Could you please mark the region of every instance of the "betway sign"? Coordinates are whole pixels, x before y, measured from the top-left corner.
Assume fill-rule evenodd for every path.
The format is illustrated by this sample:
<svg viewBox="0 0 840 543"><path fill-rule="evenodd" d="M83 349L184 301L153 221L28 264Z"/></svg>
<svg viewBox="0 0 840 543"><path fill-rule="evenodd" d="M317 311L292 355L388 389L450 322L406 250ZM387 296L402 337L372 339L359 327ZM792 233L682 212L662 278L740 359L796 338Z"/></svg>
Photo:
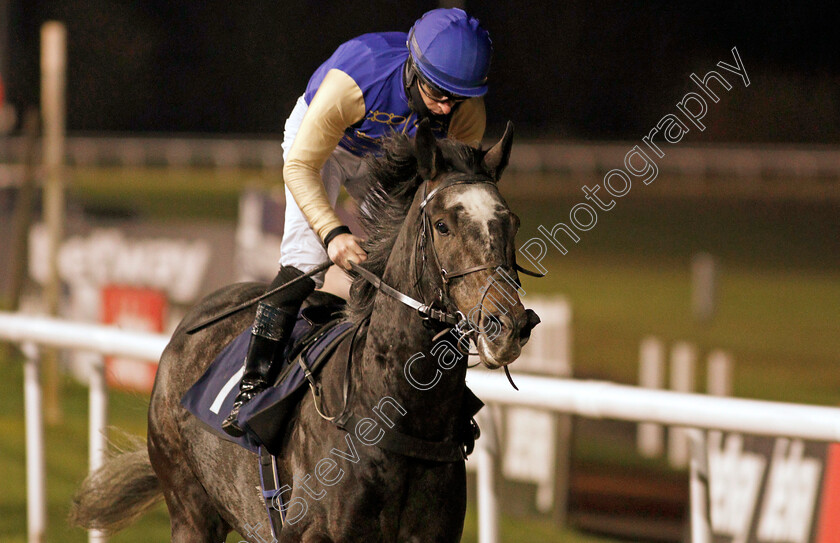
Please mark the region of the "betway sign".
<svg viewBox="0 0 840 543"><path fill-rule="evenodd" d="M74 236L65 240L59 250L59 273L62 280L72 285L80 284L102 286L116 284L151 287L167 293L173 302L184 303L194 302L199 294L201 285L209 260L211 251L208 243L202 240L192 241L164 238L135 239L126 237L119 229L95 229L86 236ZM32 278L43 285L48 278L49 240L45 226L40 224L32 228L30 235L29 267Z"/></svg>

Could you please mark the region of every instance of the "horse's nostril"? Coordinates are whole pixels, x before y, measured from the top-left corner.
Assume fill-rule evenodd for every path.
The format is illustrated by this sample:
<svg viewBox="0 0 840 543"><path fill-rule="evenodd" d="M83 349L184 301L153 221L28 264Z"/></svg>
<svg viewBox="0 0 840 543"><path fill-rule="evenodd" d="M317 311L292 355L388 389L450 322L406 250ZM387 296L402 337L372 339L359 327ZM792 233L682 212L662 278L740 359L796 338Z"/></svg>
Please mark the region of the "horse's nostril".
<svg viewBox="0 0 840 543"><path fill-rule="evenodd" d="M526 309L525 314L525 321L520 330L520 339L526 339L530 337L531 331L542 321L539 317L536 312L530 309Z"/></svg>
<svg viewBox="0 0 840 543"><path fill-rule="evenodd" d="M517 330L517 321L505 314L489 314L485 313L483 317L480 332L490 340L495 342L499 338L507 338Z"/></svg>

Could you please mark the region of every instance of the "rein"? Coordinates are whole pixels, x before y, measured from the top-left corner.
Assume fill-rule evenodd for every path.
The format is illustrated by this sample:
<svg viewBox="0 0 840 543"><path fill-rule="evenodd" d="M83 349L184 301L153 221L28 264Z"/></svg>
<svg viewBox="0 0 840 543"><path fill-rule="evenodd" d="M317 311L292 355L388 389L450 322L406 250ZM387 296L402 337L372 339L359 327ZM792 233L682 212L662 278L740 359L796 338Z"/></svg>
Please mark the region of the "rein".
<svg viewBox="0 0 840 543"><path fill-rule="evenodd" d="M378 276L352 261L350 263L351 269L371 284L379 291L393 298L407 306L417 311L420 316L425 319L431 319L443 323L452 325L456 327L467 321L466 317L459 310L453 313L435 308L431 305L423 303L401 292L387 284Z"/></svg>

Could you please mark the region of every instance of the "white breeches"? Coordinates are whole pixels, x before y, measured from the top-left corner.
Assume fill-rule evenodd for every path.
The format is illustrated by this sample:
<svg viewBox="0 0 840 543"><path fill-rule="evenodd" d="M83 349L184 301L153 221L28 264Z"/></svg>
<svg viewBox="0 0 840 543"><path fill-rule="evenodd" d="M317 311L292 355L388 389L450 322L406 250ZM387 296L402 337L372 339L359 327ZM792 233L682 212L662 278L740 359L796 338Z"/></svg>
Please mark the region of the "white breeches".
<svg viewBox="0 0 840 543"><path fill-rule="evenodd" d="M284 230L281 246L280 265L285 266L292 266L303 272L308 272L319 265L329 260L326 250L318 234L313 230L288 189L285 187L285 207ZM320 172L330 204L335 207L341 186L345 185L349 194L356 198L360 197L366 188L364 160L337 146L324 165ZM308 107L302 95L285 123L284 138L282 145L284 161L288 155ZM313 278L319 288L323 283L324 271Z"/></svg>

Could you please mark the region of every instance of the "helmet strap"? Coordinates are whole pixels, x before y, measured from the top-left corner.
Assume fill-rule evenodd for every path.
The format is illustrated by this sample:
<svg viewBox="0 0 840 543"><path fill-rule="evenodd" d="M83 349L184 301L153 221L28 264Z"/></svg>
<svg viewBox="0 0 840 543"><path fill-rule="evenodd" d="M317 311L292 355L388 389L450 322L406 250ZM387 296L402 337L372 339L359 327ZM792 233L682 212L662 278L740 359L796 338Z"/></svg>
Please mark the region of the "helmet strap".
<svg viewBox="0 0 840 543"><path fill-rule="evenodd" d="M410 55L405 64L403 75L403 82L410 109L418 116L418 120L431 117L432 113L426 106L420 93L419 84L419 78Z"/></svg>

